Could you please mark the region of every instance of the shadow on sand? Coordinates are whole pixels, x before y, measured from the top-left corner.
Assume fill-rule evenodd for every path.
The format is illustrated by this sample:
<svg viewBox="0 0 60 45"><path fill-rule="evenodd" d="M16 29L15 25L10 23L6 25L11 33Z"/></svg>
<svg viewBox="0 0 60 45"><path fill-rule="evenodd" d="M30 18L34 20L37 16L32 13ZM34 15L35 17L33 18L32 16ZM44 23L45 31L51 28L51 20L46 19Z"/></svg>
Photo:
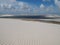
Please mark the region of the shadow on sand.
<svg viewBox="0 0 60 45"><path fill-rule="evenodd" d="M48 21L37 19L22 19L20 20L30 21L41 22L49 23L56 24L60 24L60 22L56 21ZM49 20L49 19L48 18L48 20Z"/></svg>
<svg viewBox="0 0 60 45"><path fill-rule="evenodd" d="M41 20L42 19L38 19L26 18L5 18L8 19L19 19L27 21L30 21L41 22L47 23L58 24L60 25L60 22L58 21L54 21L50 20L51 21L46 21L45 19ZM46 19L48 20L50 19Z"/></svg>

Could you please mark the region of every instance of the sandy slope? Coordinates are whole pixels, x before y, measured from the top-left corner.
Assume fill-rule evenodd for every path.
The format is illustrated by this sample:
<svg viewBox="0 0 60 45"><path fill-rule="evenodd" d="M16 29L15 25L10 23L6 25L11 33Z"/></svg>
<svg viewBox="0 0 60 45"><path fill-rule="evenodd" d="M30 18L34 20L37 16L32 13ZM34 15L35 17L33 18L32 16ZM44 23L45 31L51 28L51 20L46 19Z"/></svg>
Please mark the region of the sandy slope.
<svg viewBox="0 0 60 45"><path fill-rule="evenodd" d="M60 45L60 25L56 24L53 24L41 22L27 21L26 21L19 19L2 19L1 17L0 22L0 45L4 44L5 45Z"/></svg>

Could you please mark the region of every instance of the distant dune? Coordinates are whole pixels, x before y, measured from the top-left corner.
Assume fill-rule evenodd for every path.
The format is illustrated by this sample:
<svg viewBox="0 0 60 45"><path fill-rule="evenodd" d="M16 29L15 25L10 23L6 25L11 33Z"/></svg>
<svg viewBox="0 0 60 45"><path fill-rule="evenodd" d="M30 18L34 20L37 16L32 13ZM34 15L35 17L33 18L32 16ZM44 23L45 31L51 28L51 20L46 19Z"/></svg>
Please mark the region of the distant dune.
<svg viewBox="0 0 60 45"><path fill-rule="evenodd" d="M60 45L60 25L59 24L55 24L42 22L34 21L30 21L19 19L10 19L4 18L0 18L0 45Z"/></svg>

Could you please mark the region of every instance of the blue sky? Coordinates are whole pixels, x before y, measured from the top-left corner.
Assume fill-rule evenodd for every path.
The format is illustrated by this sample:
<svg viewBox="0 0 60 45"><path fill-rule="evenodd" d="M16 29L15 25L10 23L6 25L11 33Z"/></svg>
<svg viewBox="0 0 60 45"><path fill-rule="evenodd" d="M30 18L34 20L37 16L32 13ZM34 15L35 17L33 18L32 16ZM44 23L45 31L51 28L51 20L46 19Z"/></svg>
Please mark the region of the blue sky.
<svg viewBox="0 0 60 45"><path fill-rule="evenodd" d="M54 14L60 14L60 2L57 0L0 0L0 13L9 14L51 14L49 13Z"/></svg>
<svg viewBox="0 0 60 45"><path fill-rule="evenodd" d="M31 4L35 4L40 5L40 2L41 4L42 0L18 0L16 1L21 1L26 2Z"/></svg>
<svg viewBox="0 0 60 45"><path fill-rule="evenodd" d="M54 5L54 0L48 0L50 1L46 0L48 1L40 0L15 0L17 1L21 1L26 2L32 4L38 5L43 4L47 6L52 5Z"/></svg>

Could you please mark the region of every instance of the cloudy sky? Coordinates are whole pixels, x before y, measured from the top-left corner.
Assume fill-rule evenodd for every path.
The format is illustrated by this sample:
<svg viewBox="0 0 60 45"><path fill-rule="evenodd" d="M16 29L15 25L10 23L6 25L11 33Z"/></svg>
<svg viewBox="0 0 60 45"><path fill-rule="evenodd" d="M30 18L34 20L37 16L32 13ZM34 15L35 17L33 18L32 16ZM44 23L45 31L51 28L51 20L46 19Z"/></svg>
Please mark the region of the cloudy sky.
<svg viewBox="0 0 60 45"><path fill-rule="evenodd" d="M59 14L60 12L60 5L59 7L60 1L58 0L0 0L0 13L3 14L1 13L8 14L51 14L49 13L54 14Z"/></svg>
<svg viewBox="0 0 60 45"><path fill-rule="evenodd" d="M29 3L34 4L40 5L42 3L46 5L46 6L52 4L54 4L54 0L18 0L16 1L21 1Z"/></svg>

